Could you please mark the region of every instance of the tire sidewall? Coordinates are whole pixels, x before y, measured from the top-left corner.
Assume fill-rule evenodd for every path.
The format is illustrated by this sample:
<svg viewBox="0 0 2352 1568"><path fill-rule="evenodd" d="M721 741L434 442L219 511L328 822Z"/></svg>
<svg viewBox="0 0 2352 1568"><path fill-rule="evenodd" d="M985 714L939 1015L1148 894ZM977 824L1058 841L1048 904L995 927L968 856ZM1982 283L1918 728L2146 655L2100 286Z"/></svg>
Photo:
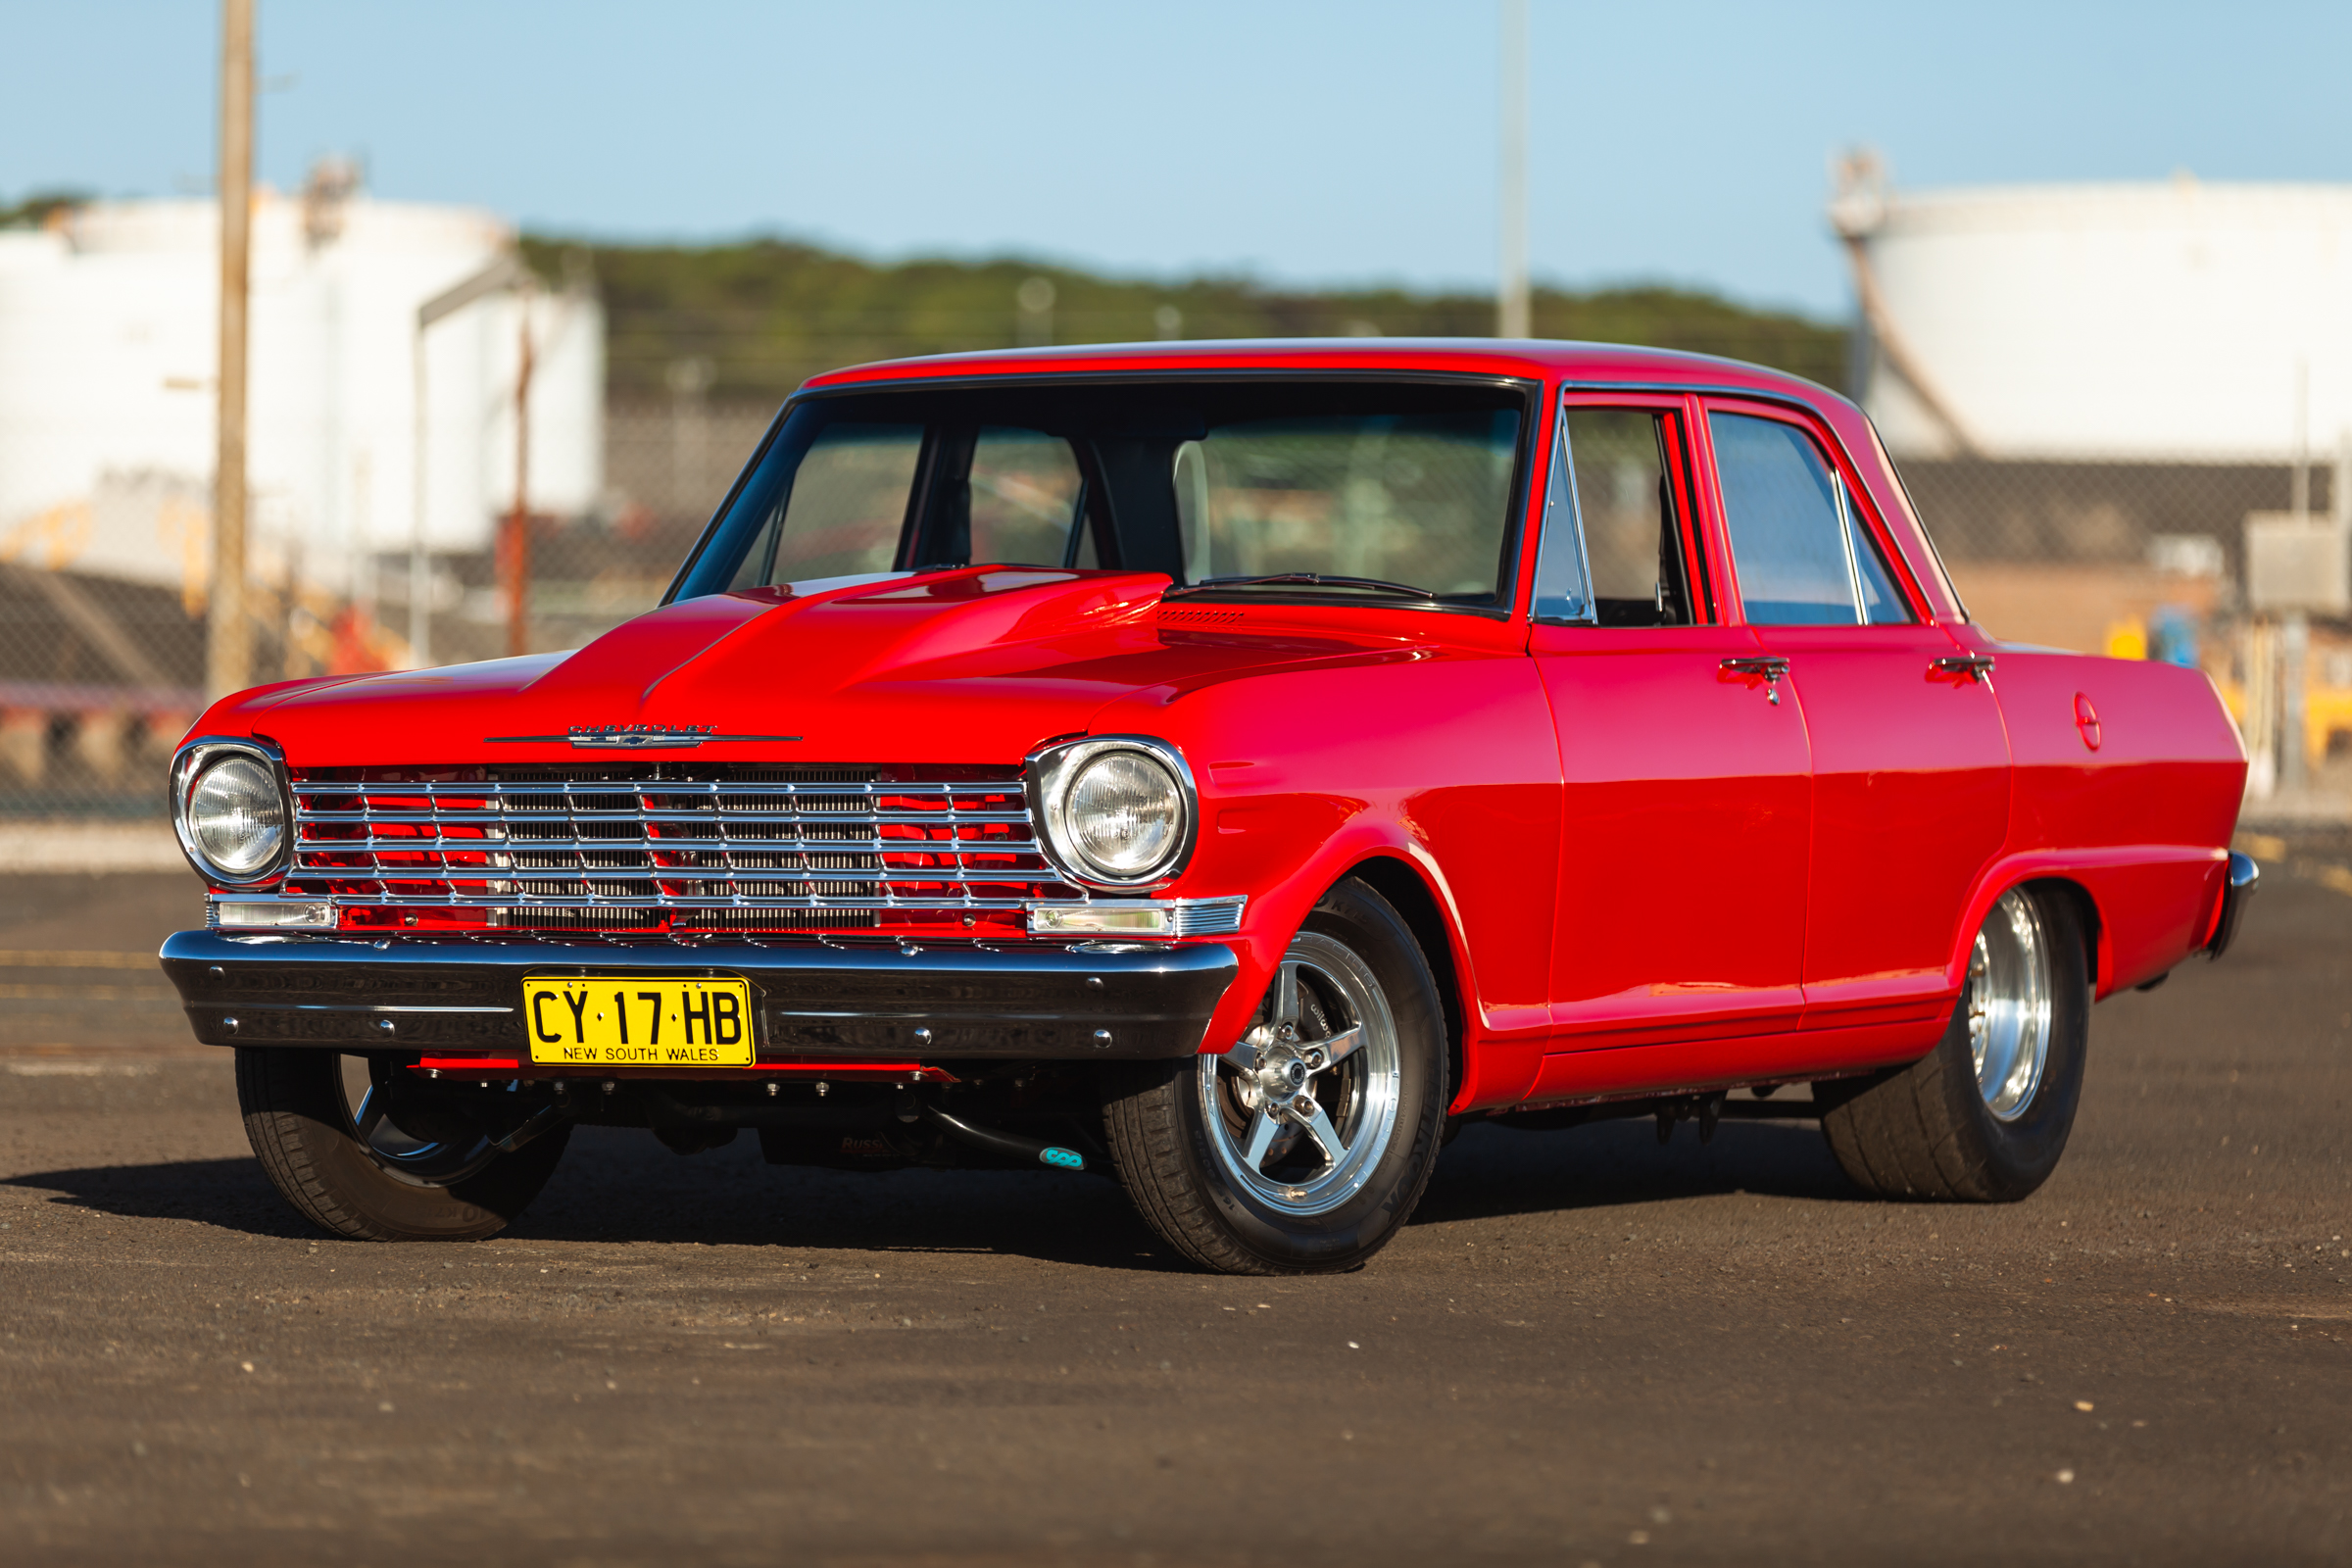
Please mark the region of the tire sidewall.
<svg viewBox="0 0 2352 1568"><path fill-rule="evenodd" d="M567 1144L570 1126L562 1124L517 1150L501 1155L465 1180L435 1187L402 1179L383 1168L362 1143L344 1097L338 1053L295 1048L240 1048L239 1089L243 1111L258 1153L266 1138L283 1153L299 1152L303 1190L284 1193L309 1217L340 1234L373 1240L471 1240L497 1233L516 1217L547 1182ZM278 1161L264 1159L274 1181L283 1183Z"/></svg>
<svg viewBox="0 0 2352 1568"><path fill-rule="evenodd" d="M1968 996L1965 988L1939 1048L1946 1055L1944 1078L1955 1118L1977 1150L1990 1199L2019 1199L2038 1188L2055 1169L2069 1142L2085 1075L2090 992L2083 925L2070 897L2044 888L2025 889L2047 934L2052 997L2051 1039L2041 1078L2023 1114L2006 1121L1993 1115L1978 1088L1969 1040Z"/></svg>
<svg viewBox="0 0 2352 1568"><path fill-rule="evenodd" d="M1447 1102L1444 1020L1434 979L1410 930L1387 902L1363 885L1348 881L1325 895L1301 925L1345 945L1366 963L1389 1004L1399 1044L1398 1106L1389 1144L1355 1195L1327 1212L1300 1216L1276 1208L1231 1183L1211 1147L1196 1074L1215 1069L1209 1055L1179 1064L1172 1086L1185 1158L1195 1180L1236 1244L1270 1265L1289 1270L1352 1267L1391 1239L1417 1202L1434 1165Z"/></svg>
<svg viewBox="0 0 2352 1568"><path fill-rule="evenodd" d="M536 1195L567 1144L570 1127L562 1125L511 1153L502 1154L466 1179L445 1185L428 1185L403 1179L383 1169L360 1142L355 1130L343 1130L317 1164L321 1176L331 1181L345 1205L362 1210L378 1228L409 1240L470 1240L505 1229Z"/></svg>

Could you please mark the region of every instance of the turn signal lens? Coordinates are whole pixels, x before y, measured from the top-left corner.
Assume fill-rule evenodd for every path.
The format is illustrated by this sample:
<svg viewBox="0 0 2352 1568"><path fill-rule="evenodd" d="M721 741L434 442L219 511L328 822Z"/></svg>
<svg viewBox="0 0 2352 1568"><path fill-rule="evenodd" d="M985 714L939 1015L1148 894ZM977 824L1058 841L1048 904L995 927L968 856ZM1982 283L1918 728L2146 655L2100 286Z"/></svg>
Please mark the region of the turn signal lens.
<svg viewBox="0 0 2352 1568"><path fill-rule="evenodd" d="M185 813L189 830L202 856L230 876L246 876L270 864L279 852L287 831L286 805L269 768L252 757L230 756L205 771L189 797Z"/></svg>
<svg viewBox="0 0 2352 1568"><path fill-rule="evenodd" d="M1164 765L1140 751L1115 751L1085 763L1071 783L1065 808L1074 850L1091 867L1112 878L1132 878L1147 874L1171 855L1177 844L1184 817L1184 798L1180 784Z"/></svg>

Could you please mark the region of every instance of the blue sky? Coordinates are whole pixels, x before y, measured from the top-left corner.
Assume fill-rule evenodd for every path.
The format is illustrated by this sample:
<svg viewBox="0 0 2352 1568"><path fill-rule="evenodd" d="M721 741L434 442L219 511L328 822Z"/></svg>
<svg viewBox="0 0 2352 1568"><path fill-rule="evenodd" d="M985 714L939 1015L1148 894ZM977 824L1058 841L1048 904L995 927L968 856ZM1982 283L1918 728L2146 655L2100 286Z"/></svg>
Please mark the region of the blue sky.
<svg viewBox="0 0 2352 1568"><path fill-rule="evenodd" d="M380 196L481 204L535 226L614 237L706 239L774 231L880 256L1016 252L1145 275L1245 270L1280 282L1488 287L1494 270L1496 12L1492 0L1422 4L1203 0L1172 5L880 0L830 3L261 0L262 177L291 187L320 152L363 154ZM1882 148L1904 186L2162 177L2182 167L2207 179L2352 181L2352 5L1805 3L1636 5L1532 0L1532 252L1538 276L1571 285L1662 278L1831 316L1846 310L1844 277L1820 217L1831 150L1860 140ZM129 195L201 188L213 165L217 8L204 0L0 0L11 70L0 107L0 199L60 185Z"/></svg>

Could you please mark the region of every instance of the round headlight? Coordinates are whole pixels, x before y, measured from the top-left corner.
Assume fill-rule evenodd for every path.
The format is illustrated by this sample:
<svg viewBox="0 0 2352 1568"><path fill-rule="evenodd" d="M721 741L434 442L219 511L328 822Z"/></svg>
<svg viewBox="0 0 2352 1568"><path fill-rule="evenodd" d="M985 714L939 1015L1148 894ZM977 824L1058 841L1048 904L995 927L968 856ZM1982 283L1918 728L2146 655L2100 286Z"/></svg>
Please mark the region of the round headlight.
<svg viewBox="0 0 2352 1568"><path fill-rule="evenodd" d="M278 854L287 830L285 804L270 769L255 758L231 755L203 772L186 802L186 821L198 851L218 869L232 876L244 876L268 866Z"/></svg>
<svg viewBox="0 0 2352 1568"><path fill-rule="evenodd" d="M1066 798L1065 817L1073 850L1092 868L1113 879L1133 879L1149 874L1175 852L1184 826L1184 795L1180 784L1166 766L1141 751L1113 751L1085 763L1071 781Z"/></svg>

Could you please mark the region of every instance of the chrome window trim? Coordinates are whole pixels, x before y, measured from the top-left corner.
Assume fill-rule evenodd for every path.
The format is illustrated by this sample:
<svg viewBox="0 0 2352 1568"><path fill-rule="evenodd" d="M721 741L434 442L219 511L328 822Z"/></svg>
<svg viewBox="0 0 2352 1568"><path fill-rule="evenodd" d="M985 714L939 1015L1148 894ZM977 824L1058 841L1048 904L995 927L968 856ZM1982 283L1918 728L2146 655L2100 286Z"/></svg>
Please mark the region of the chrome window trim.
<svg viewBox="0 0 2352 1568"><path fill-rule="evenodd" d="M281 880L292 860L298 836L295 808L282 752L272 743L254 737L205 736L185 741L174 754L169 773L168 809L177 841L192 868L209 883L231 888L247 888ZM187 819L187 802L194 785L223 753L244 756L262 761L275 782L285 814L285 828L279 849L270 863L243 875L233 874L214 865L199 849Z"/></svg>
<svg viewBox="0 0 2352 1568"><path fill-rule="evenodd" d="M1532 619L1536 624L1597 625L1597 607L1592 588L1589 551L1574 471L1572 438L1567 422L1568 405L1565 390L1558 400L1553 447L1544 514L1537 532L1537 557L1531 600ZM1568 564L1575 577L1575 593L1547 597L1546 568L1563 546L1569 557ZM1557 603L1556 612L1546 606Z"/></svg>
<svg viewBox="0 0 2352 1568"><path fill-rule="evenodd" d="M1851 504L1843 474L1831 466L1830 472L1834 501L1856 625L1870 625L1864 598L1856 549L1855 520L1851 513Z"/></svg>
<svg viewBox="0 0 2352 1568"><path fill-rule="evenodd" d="M1023 764L1036 844L1045 858L1066 880L1087 888L1114 891L1159 885L1176 879L1188 863L1198 839L1200 811L1198 785L1180 750L1152 736L1110 735L1058 741L1033 751ZM1082 767L1100 756L1122 750L1142 753L1168 769L1177 782L1183 809L1175 846L1169 855L1146 872L1122 878L1091 870L1068 843L1062 814L1071 781Z"/></svg>
<svg viewBox="0 0 2352 1568"><path fill-rule="evenodd" d="M1523 425L1506 506L1501 557L1494 604L1477 606L1385 600L1353 601L1323 596L1243 594L1229 600L1213 589L1207 602L1327 604L1356 602L1383 609L1408 608L1431 612L1471 614L1505 621L1516 617L1518 570L1528 545L1525 526L1528 495L1545 397L1545 376L1540 367L1526 367L1523 374L1501 369L1428 370L1374 367L1295 368L1270 366L1174 368L1152 370L1001 370L962 374L881 376L795 390L776 412L760 443L698 536L655 608L674 603L756 470L762 465L791 417L804 404L848 396L1050 384L1149 385L1170 382L1247 382L1273 379L1338 383L1360 382L1487 387L1517 392L1523 399ZM1125 345L1144 351L1163 345Z"/></svg>

